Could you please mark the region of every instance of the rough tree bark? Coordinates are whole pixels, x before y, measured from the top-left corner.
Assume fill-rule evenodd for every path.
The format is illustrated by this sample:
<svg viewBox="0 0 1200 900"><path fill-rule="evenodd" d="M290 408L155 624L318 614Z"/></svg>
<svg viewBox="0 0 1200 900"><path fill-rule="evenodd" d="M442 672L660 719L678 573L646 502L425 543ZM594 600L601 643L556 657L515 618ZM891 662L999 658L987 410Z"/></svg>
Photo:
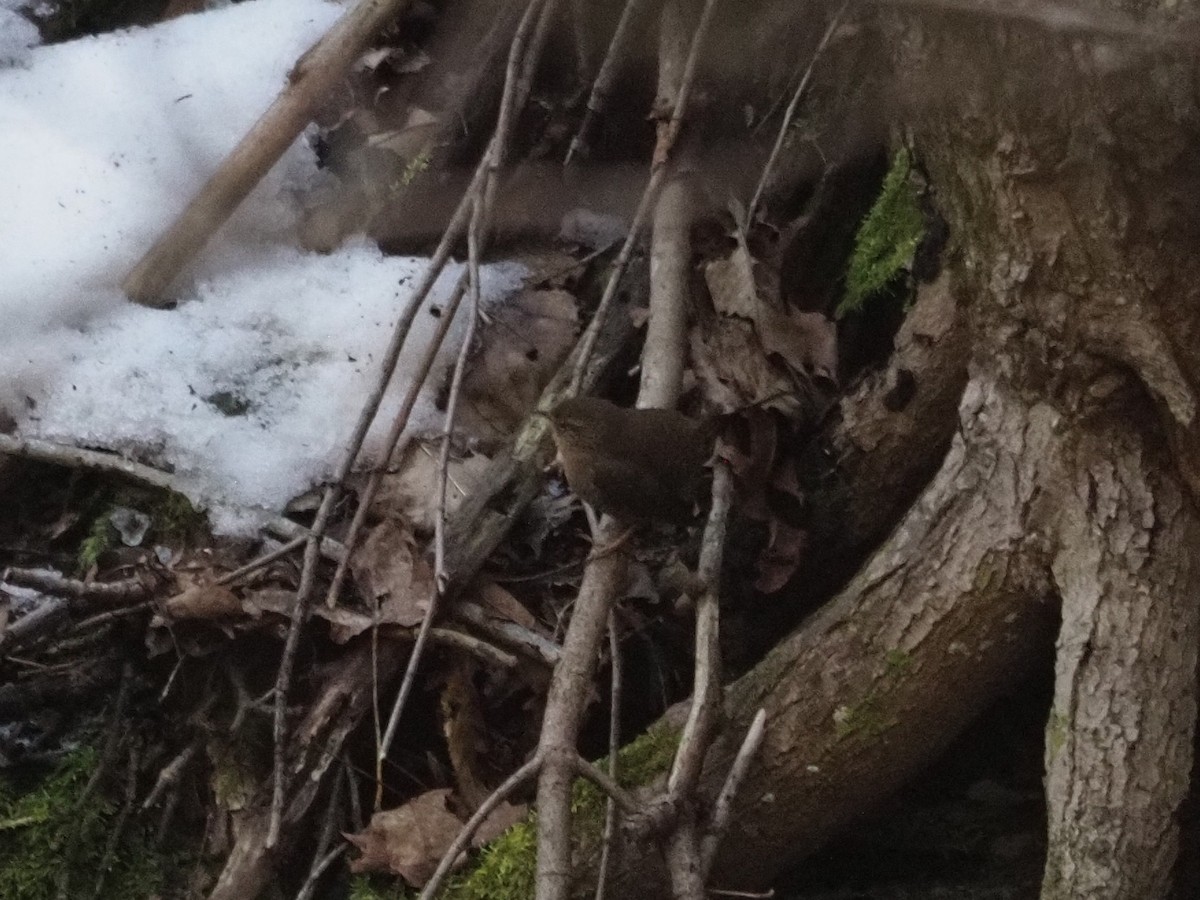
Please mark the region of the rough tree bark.
<svg viewBox="0 0 1200 900"><path fill-rule="evenodd" d="M1166 50L1151 38L1114 38L948 16L940 19L896 21L896 60L907 121L959 237L963 281L976 293L976 361L1027 396L1039 396L1063 417L1065 478L1043 486L1058 497L1052 572L1062 603L1054 702L1046 749L1050 842L1042 897L1163 897L1177 849L1176 813L1187 790L1196 714L1195 689L1200 533L1189 460L1196 451L1197 289L1195 184L1200 173L1194 54ZM1196 21L1197 4L1175 3L1170 14L1157 14L1154 3L1087 3L1099 19L1122 9L1138 12L1129 25L1161 30Z"/></svg>
<svg viewBox="0 0 1200 900"><path fill-rule="evenodd" d="M759 888L926 765L997 691L1023 675L1042 647L1048 617L1061 608L1054 706L1045 741L1050 841L1042 897L1161 898L1179 845L1175 820L1191 771L1196 712L1196 652L1200 631L1200 518L1196 510L1200 449L1194 388L1200 373L1196 186L1200 184L1200 145L1194 57L1146 35L1197 14L1196 3L1172 3L1169 15L1142 3L1091 0L1079 9L1094 12L1104 31L1046 21L1001 19L981 5L971 12L919 9L884 14L902 134L926 166L953 237L949 262L959 313L966 316L970 379L959 406L959 431L939 471L896 528L837 598L727 691L727 736L710 754L710 797L755 709L767 708L769 736L717 868L715 886ZM627 846L624 888L647 884L653 853ZM881 482L885 503L896 503L900 488ZM889 443L903 460L905 441Z"/></svg>

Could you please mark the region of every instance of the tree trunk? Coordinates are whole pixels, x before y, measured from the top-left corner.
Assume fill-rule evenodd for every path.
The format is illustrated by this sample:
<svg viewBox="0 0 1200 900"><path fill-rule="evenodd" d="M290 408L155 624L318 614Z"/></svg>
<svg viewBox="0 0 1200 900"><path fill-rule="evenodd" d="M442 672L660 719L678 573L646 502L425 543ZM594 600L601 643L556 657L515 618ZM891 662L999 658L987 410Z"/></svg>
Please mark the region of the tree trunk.
<svg viewBox="0 0 1200 900"><path fill-rule="evenodd" d="M1195 507L1200 455L1194 386L1200 373L1196 186L1200 184L1200 146L1192 58L1144 35L1172 22L1125 19L1114 2L1091 0L1095 28L1065 32L1061 22L1001 20L982 7L971 14L912 10L885 14L904 129L926 169L953 236L948 260L959 311L966 314L971 377L960 404L960 430L938 474L878 551L837 598L727 691L727 733L710 754L706 790L713 795L756 708L768 710L768 737L714 876L715 888L760 888L926 765L997 692L1024 675L1061 600L1054 706L1046 746L1050 839L1043 898L1159 898L1165 896L1178 842L1176 819L1191 770L1196 711L1196 651L1200 633L1200 524ZM626 888L649 876L648 855L629 847ZM903 441L887 445L905 462Z"/></svg>
<svg viewBox="0 0 1200 900"><path fill-rule="evenodd" d="M957 235L964 286L976 295L975 366L1052 405L1063 419L1065 480L1044 485L1057 495L1061 510L1054 532L1054 580L1064 605L1057 652L1055 698L1046 745L1049 845L1042 897L1155 898L1164 896L1178 843L1175 817L1187 789L1194 733L1200 525L1186 485L1196 447L1197 289L1195 189L1200 163L1191 53L1166 54L1141 38L1059 33L1033 23L1013 26L946 15L921 22L897 19L896 62L912 133ZM1127 29L1172 27L1169 18L1150 16L1126 22ZM1117 3L1090 3L1097 23L1111 22Z"/></svg>

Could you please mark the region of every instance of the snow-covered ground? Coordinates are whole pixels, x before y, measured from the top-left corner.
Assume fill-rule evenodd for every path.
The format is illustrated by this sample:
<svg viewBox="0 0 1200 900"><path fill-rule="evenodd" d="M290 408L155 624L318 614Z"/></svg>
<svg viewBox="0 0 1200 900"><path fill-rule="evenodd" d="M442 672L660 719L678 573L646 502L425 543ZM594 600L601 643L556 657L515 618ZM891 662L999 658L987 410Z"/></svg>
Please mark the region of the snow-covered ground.
<svg viewBox="0 0 1200 900"><path fill-rule="evenodd" d="M7 9L15 0L0 0L0 230L0 410L17 421L19 434L109 449L174 469L222 531L245 531L259 513L276 511L335 467L391 329L425 263L418 259L385 257L361 240L322 257L294 247L297 195L319 175L302 138L284 157L178 285L179 307L170 311L148 310L125 301L118 283L273 99L292 64L344 10L329 0L253 0L146 28L26 50L30 35ZM493 300L516 288L522 272L511 265L485 271L486 294ZM437 320L420 315L405 354L415 358ZM430 427L437 420L429 400L417 407L416 427ZM459 322L442 355L455 353L464 323ZM453 266L438 284L444 294L461 269ZM386 430L389 404L377 428Z"/></svg>

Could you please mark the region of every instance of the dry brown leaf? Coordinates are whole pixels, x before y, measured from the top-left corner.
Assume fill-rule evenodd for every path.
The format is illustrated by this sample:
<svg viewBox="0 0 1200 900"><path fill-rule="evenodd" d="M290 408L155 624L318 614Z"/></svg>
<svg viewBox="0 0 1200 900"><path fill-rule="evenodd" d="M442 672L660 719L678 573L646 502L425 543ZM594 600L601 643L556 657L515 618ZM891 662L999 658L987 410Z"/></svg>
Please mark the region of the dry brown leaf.
<svg viewBox="0 0 1200 900"><path fill-rule="evenodd" d="M750 321L767 356L777 355L792 371L836 381L837 365L836 324L821 313L795 311L780 300L777 274L753 258L740 233L737 247L728 258L710 261L705 268L705 278L716 310L721 316L742 318Z"/></svg>
<svg viewBox="0 0 1200 900"><path fill-rule="evenodd" d="M439 789L424 793L398 808L374 814L369 825L363 832L344 836L363 853L360 858L351 862L352 872L382 871L398 875L414 888L423 887L435 871L440 860L456 838L463 823L449 808L450 790ZM503 803L484 821L471 844L476 848L493 839L523 816L525 808Z"/></svg>
<svg viewBox="0 0 1200 900"><path fill-rule="evenodd" d="M768 398L763 404L766 408L778 408L789 416L799 408L791 394L795 385L790 377L770 363L749 321L735 317L717 317L706 329L695 327L689 333L691 354L697 378L703 388L704 394L714 408L722 412L732 412Z"/></svg>
<svg viewBox="0 0 1200 900"><path fill-rule="evenodd" d="M759 297L754 271L754 261L743 243L727 257L711 260L705 266L705 279L716 311L723 316L737 316L755 322L759 316Z"/></svg>
<svg viewBox="0 0 1200 900"><path fill-rule="evenodd" d="M530 630L539 630L536 618L507 590L494 582L477 583L473 593L479 605L485 609L492 618L502 621L512 622Z"/></svg>
<svg viewBox="0 0 1200 900"><path fill-rule="evenodd" d="M238 616L244 613L242 603L234 593L224 586L212 584L193 586L166 600L163 606L163 612L175 619L212 620Z"/></svg>
<svg viewBox="0 0 1200 900"><path fill-rule="evenodd" d="M422 887L434 873L440 859L454 841L464 823L448 809L449 789L439 789L422 794L400 807L375 813L366 829L358 834L347 834L346 838L360 850L361 857L351 862L350 869L356 873L375 871L397 874L413 887Z"/></svg>
<svg viewBox="0 0 1200 900"><path fill-rule="evenodd" d="M437 511L437 489L439 462L439 453L436 445L413 442L406 450L397 471L383 476L379 490L373 503L373 511L382 517L398 516L411 524L412 528L420 533L433 533ZM460 458L451 457L447 470L446 508L448 515L457 509L466 495L482 480L491 460L480 453Z"/></svg>
<svg viewBox="0 0 1200 900"><path fill-rule="evenodd" d="M447 747L449 760L459 794L470 809L476 809L487 797L489 793L480 770L481 757L487 752L487 732L480 706L480 698L473 682L474 666L469 660L458 658L451 667L440 697L441 724Z"/></svg>
<svg viewBox="0 0 1200 900"><path fill-rule="evenodd" d="M420 554L411 531L396 519L387 519L372 529L351 559L351 572L360 594L369 605L380 604L380 622L410 627L420 624L433 592L433 576L429 565Z"/></svg>
<svg viewBox="0 0 1200 900"><path fill-rule="evenodd" d="M335 643L343 644L372 627L374 618L371 614L355 610L343 605L330 608L322 604L315 604L310 614L328 622L330 626L330 637ZM290 617L296 595L294 591L275 588L265 588L246 595L242 602L244 611L255 619L267 612L286 618Z"/></svg>

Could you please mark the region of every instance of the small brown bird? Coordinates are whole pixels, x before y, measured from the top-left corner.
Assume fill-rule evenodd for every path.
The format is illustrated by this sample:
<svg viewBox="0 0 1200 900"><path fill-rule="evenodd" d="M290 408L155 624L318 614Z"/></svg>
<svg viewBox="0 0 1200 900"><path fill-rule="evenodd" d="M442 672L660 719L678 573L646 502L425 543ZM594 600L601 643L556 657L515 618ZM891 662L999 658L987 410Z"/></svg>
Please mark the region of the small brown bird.
<svg viewBox="0 0 1200 900"><path fill-rule="evenodd" d="M713 422L695 420L673 409L625 409L598 397L577 397L561 402L548 414L569 484L575 494L598 510L627 522L654 520L684 521L693 514L705 465L711 455L716 434Z"/></svg>

